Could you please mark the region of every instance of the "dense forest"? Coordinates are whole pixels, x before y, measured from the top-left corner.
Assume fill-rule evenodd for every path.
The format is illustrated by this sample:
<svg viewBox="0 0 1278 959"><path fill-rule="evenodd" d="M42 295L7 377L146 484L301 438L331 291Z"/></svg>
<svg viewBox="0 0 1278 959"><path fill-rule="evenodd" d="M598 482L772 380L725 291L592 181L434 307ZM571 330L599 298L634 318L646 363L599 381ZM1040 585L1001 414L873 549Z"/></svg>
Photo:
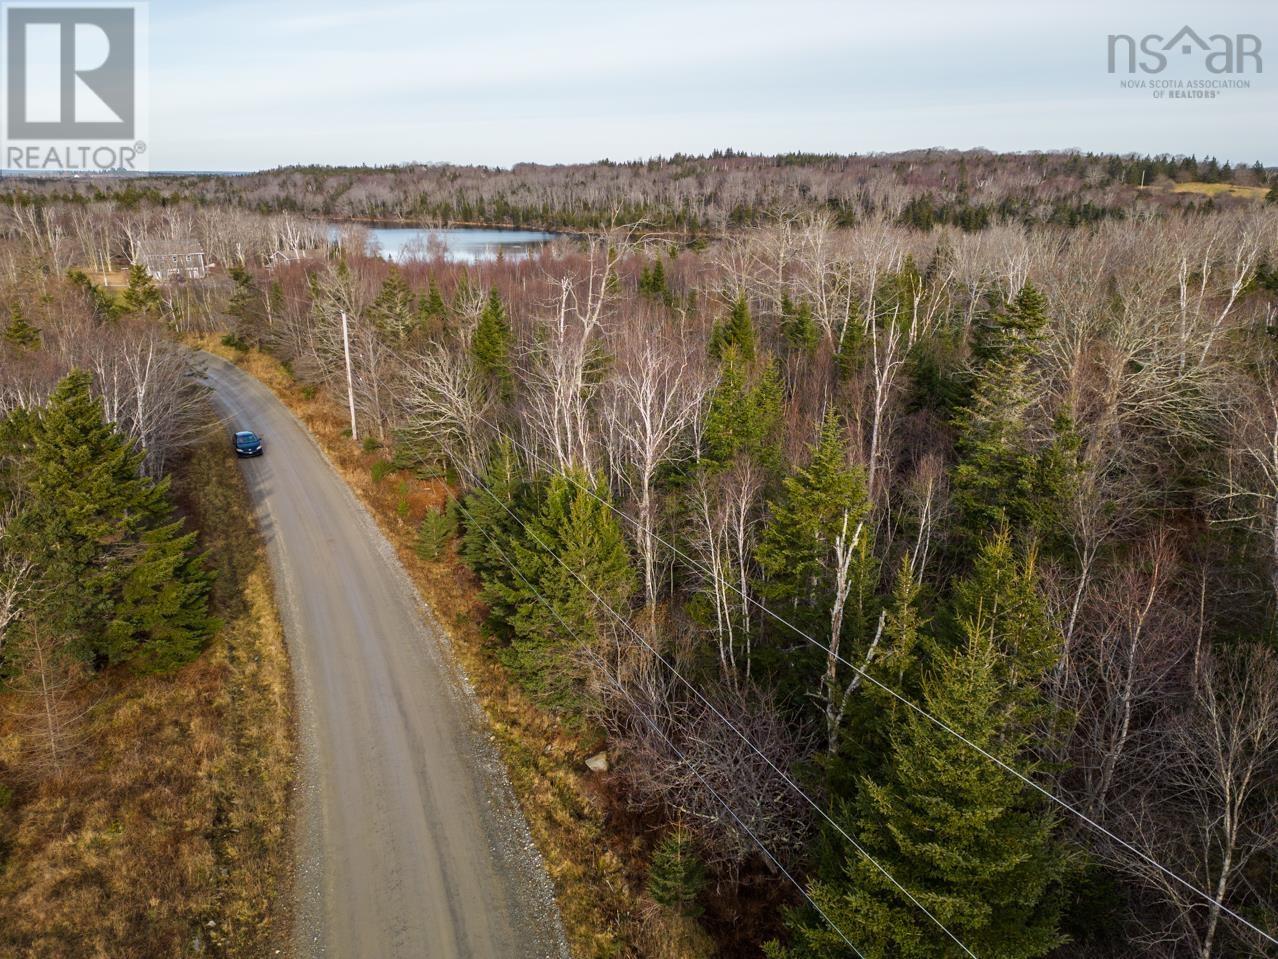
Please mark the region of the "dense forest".
<svg viewBox="0 0 1278 959"><path fill-rule="evenodd" d="M439 479L451 496L417 531L423 556L456 550L482 593L491 643L510 679L559 721L604 731L617 821L641 822L654 838L638 869L648 897L735 954L801 957L1274 956L1278 916L1278 208L1264 200L1267 172L1178 159L920 153L883 158L718 157L584 168L288 170L243 177L20 185L5 216L0 293L8 307L0 401L10 435L4 480L32 516L5 529L5 566L45 554L50 536L80 537L76 491L59 482L58 439L75 425L98 438L119 506L147 548L24 623L50 623L85 669L199 648L204 574L163 507L162 458L184 444L186 385L139 389L141 368L186 384L172 334L217 330L231 349L269 351L298 382L352 408L350 442L388 451L383 469ZM526 258L459 264L438 255L391 264L349 240L333 244L303 213L568 225L592 231ZM198 235L218 265L210 279L157 287L136 267L121 292L97 281L144 237ZM176 583L164 646L124 604L124 627L95 614L131 576ZM1174 193L1174 180L1251 185L1254 197ZM36 564L20 573L33 588L66 570ZM6 658L31 639L5 625ZM151 575L147 549L178 578ZM123 432L108 435L90 393Z"/></svg>
<svg viewBox="0 0 1278 959"><path fill-rule="evenodd" d="M762 222L781 212L828 212L839 226L852 226L868 217L922 229L947 224L969 231L1004 222L1074 226L1129 215L1134 207L1168 208L1232 206L1238 201L1228 186L1243 192L1278 187L1261 164L1233 166L1211 158L1060 153L1007 154L933 149L889 154L843 156L803 154L760 156L725 150L706 156L679 155L642 161L555 165L518 164L509 169L438 164L354 168L302 166L239 175L161 174L138 178L77 177L52 180L22 180L12 187L32 196L81 201L111 199L123 206L188 202L236 207L261 213L295 213L339 219L402 220L443 225L465 223L589 231L634 223L679 235L713 234ZM1201 189L1181 192L1186 183Z"/></svg>

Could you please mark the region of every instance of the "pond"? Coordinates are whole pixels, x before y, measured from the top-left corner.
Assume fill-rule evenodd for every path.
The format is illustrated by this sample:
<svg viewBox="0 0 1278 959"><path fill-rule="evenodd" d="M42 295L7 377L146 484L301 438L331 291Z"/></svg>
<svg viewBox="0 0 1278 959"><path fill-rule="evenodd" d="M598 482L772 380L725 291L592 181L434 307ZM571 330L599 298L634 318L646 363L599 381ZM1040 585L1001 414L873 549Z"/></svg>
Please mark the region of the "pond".
<svg viewBox="0 0 1278 959"><path fill-rule="evenodd" d="M417 258L429 258L439 255L454 262L471 263L495 260L499 254L508 259L520 259L531 255L561 234L541 231L491 228L367 227L370 246L386 258L399 261ZM330 228L335 237L342 227L335 225Z"/></svg>

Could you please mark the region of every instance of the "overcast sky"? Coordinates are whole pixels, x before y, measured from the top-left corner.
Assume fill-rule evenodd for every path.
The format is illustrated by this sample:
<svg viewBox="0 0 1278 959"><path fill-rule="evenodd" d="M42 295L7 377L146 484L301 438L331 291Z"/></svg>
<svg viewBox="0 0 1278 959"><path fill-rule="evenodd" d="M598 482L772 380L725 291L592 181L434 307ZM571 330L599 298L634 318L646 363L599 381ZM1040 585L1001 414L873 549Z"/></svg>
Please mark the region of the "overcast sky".
<svg viewBox="0 0 1278 959"><path fill-rule="evenodd" d="M151 169L253 169L289 163L376 163L446 161L496 164L630 159L731 146L749 152L867 152L929 146L1199 153L1236 161L1278 163L1278 1L1216 0L1211 4L1109 0L1105 2L809 2L662 2L469 2L367 3L289 0L250 3L156 0L150 4ZM1227 91L1211 101L1155 100L1149 90L1124 90L1106 68L1108 34L1173 34L1186 23L1203 35L1249 33L1261 36L1267 73L1246 75L1253 88ZM1162 77L1211 75L1175 64Z"/></svg>

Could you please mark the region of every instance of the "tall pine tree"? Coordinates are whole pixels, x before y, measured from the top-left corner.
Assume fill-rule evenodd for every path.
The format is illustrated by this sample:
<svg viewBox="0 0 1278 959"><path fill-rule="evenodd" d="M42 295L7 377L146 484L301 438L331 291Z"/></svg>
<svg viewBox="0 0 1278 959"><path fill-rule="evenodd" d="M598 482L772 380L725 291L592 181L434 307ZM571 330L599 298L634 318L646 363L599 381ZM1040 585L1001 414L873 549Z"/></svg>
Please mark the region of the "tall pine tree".
<svg viewBox="0 0 1278 959"><path fill-rule="evenodd" d="M497 384L503 396L509 397L513 389L513 380L510 357L512 334L505 308L495 287L490 290L488 299L474 332L471 345L471 352L477 367Z"/></svg>
<svg viewBox="0 0 1278 959"><path fill-rule="evenodd" d="M427 293L418 299L419 325L423 328L429 330L436 330L442 326L447 314L447 307L433 275L429 281Z"/></svg>
<svg viewBox="0 0 1278 959"><path fill-rule="evenodd" d="M975 374L970 400L957 416L957 462L953 483L953 501L958 513L956 526L960 550L970 556L992 533L1006 524L1016 535L1039 536L1050 533L1058 524L1062 501L1070 481L1069 432L1067 424L1058 424L1056 431L1040 422L1035 410L1041 393L1033 363L1046 319L1046 300L1028 282L1006 309L995 312L981 327L973 347Z"/></svg>
<svg viewBox="0 0 1278 959"><path fill-rule="evenodd" d="M1056 835L1056 820L1040 796L925 715L906 708L892 713L889 757L882 772L862 778L856 797L842 815L848 830L879 866L851 847L844 849L840 874L813 883L810 895L832 921L871 959L960 959L967 954L919 908L919 903L979 957L994 959L1033 959L1047 954L1064 941L1059 929L1063 887L1070 859ZM1008 603L1032 580L1032 564L1017 562L1004 534L982 556L966 595L957 600L958 641L930 644L936 664L922 684L922 710L985 751L1032 776L1041 771L1034 754L1038 692L1053 643L1031 641L1042 629L1037 616ZM851 955L842 938L820 919L807 917L794 923L795 942L789 950L773 949L774 956L841 957Z"/></svg>
<svg viewBox="0 0 1278 959"><path fill-rule="evenodd" d="M252 274L243 267L236 265L229 269L228 274L235 284L227 308L227 313L234 321L234 334L243 342L259 343L261 339L261 327L265 309L265 301Z"/></svg>
<svg viewBox="0 0 1278 959"><path fill-rule="evenodd" d="M703 439L702 464L709 469L726 469L737 459L748 458L769 473L775 473L780 467L783 390L779 375L770 358L757 374L743 363L731 357L724 363L719 382L711 396Z"/></svg>
<svg viewBox="0 0 1278 959"><path fill-rule="evenodd" d="M512 544L520 531L516 517L523 508L525 488L520 465L513 443L505 436L498 443L477 486L462 498L459 509L463 529L460 548L461 557L483 583L483 596L489 610L487 624L496 632L508 632L510 615L514 612L507 604L516 579L509 565Z"/></svg>
<svg viewBox="0 0 1278 959"><path fill-rule="evenodd" d="M392 264L382 285L368 312L370 319L384 335L395 341L402 341L415 327L417 320L414 294L397 266Z"/></svg>
<svg viewBox="0 0 1278 959"><path fill-rule="evenodd" d="M762 534L756 557L765 578L760 590L774 608L806 630L828 635L830 607L834 590L835 571L834 540L843 531L845 515L849 539L870 511L863 471L850 467L843 427L832 410L823 419L818 440L812 447L810 461L783 481L781 496L771 506L769 519ZM864 526L860 537L868 541L872 533Z"/></svg>
<svg viewBox="0 0 1278 959"><path fill-rule="evenodd" d="M548 704L561 707L576 705L586 671L580 656L583 646L595 647L613 621L606 607L625 614L635 587L635 573L617 517L606 505L608 490L581 474L572 476L556 475L548 481L538 509L527 521L527 530L518 535L507 552L519 574L491 587L508 611L512 640L504 659L520 683ZM595 486L595 496L586 490Z"/></svg>
<svg viewBox="0 0 1278 959"><path fill-rule="evenodd" d="M181 523L173 521L166 480L155 481L141 473L143 454L104 419L101 404L92 396L90 374L74 370L58 386L31 428L29 461L23 469L22 511L9 530L15 547L35 560L42 616L51 629L72 637L81 656L100 664L131 662L137 669L164 670L189 660L197 653L217 625L208 616L209 576L192 552L193 536L181 533Z"/></svg>
<svg viewBox="0 0 1278 959"><path fill-rule="evenodd" d="M11 345L23 350L30 350L38 348L41 343L40 330L32 325L27 321L24 313L18 303L11 306L9 322L5 328L3 335L4 340Z"/></svg>
<svg viewBox="0 0 1278 959"><path fill-rule="evenodd" d="M121 297L121 304L124 311L141 315L158 315L163 309L163 297L145 266L136 262L129 269L127 286Z"/></svg>
<svg viewBox="0 0 1278 959"><path fill-rule="evenodd" d="M1024 560L1019 559L1009 531L1004 528L995 532L984 544L975 558L971 572L955 587L948 620L951 641L957 646L967 641L968 623L980 621L987 625L990 639L999 655L996 667L1020 710L1022 721L1032 722L1040 715L1041 699L1037 684L1056 664L1060 651L1061 637L1052 621L1037 585L1036 548L1031 544Z"/></svg>
<svg viewBox="0 0 1278 959"><path fill-rule="evenodd" d="M715 327L712 333L709 346L711 354L714 358L721 360L728 358L730 351L743 363L751 364L755 361L757 353L757 336L745 296L742 294L734 301L727 317Z"/></svg>
<svg viewBox="0 0 1278 959"><path fill-rule="evenodd" d="M781 304L781 332L791 349L804 354L810 353L815 347L819 338L819 333L813 317L811 305L805 301L796 304L784 293Z"/></svg>
<svg viewBox="0 0 1278 959"><path fill-rule="evenodd" d="M864 668L867 675L878 682L861 680L847 703L845 724L838 751L827 770L829 786L833 793L846 796L855 795L859 778L868 777L876 778L884 772L891 753L890 737L900 711L908 707L886 690L890 690L913 702L919 699L926 622L919 609L921 586L913 572L908 554L902 557L890 601L883 613L883 627L874 654Z"/></svg>

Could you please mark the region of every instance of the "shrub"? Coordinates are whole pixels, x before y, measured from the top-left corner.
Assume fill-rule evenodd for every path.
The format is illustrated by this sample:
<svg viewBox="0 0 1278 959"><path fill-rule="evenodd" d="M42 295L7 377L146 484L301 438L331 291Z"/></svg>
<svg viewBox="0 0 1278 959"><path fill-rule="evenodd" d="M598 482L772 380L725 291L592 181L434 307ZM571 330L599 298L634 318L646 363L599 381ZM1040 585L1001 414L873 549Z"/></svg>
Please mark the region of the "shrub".
<svg viewBox="0 0 1278 959"><path fill-rule="evenodd" d="M371 469L372 478L374 483L381 483L386 476L395 471L395 466L390 460L378 460L372 464Z"/></svg>
<svg viewBox="0 0 1278 959"><path fill-rule="evenodd" d="M654 852L650 865L648 880L648 893L655 901L685 917L695 918L704 911L696 901L706 883L705 867L697 854L693 841L687 832L681 828L677 828L661 840Z"/></svg>
<svg viewBox="0 0 1278 959"><path fill-rule="evenodd" d="M451 506L441 509L428 512L419 525L415 549L421 559L430 560L438 559L448 541L455 533L457 528L456 515Z"/></svg>

